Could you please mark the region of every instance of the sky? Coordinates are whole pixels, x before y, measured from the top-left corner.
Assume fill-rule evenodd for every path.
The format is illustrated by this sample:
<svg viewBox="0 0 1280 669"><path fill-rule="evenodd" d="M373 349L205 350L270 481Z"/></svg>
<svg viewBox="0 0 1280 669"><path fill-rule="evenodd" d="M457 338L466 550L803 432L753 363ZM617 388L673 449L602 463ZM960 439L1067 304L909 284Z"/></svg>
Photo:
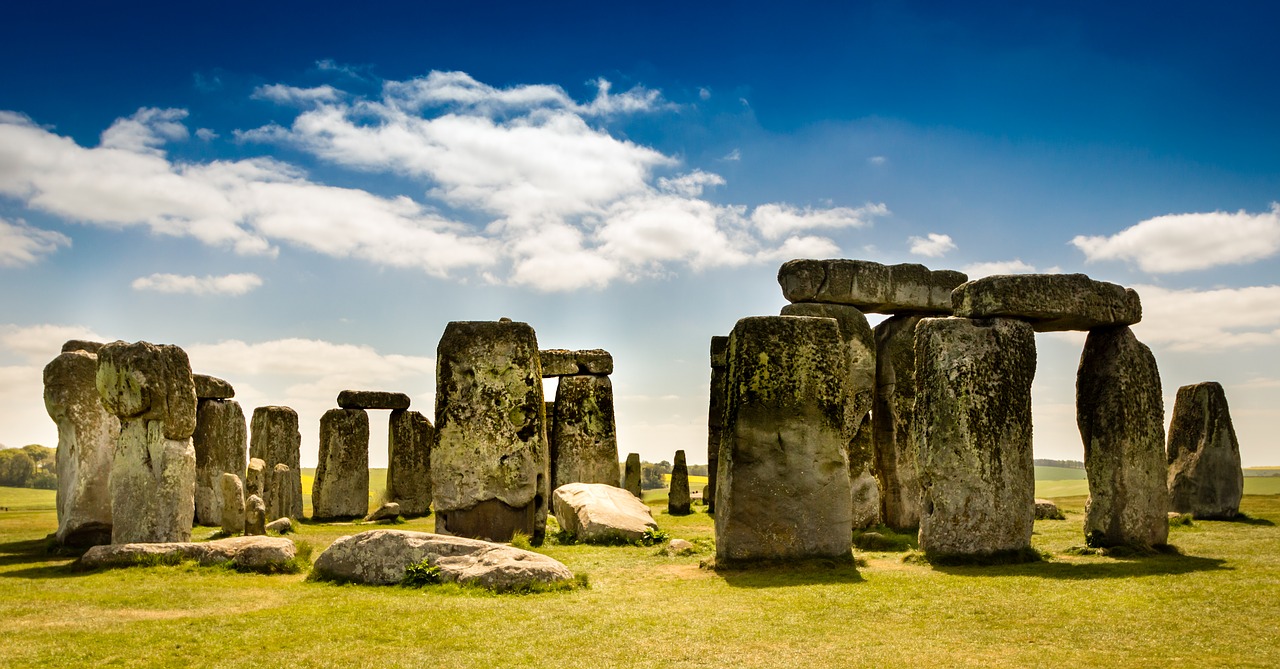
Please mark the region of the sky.
<svg viewBox="0 0 1280 669"><path fill-rule="evenodd" d="M304 467L316 463L318 419L344 388L399 391L432 417L436 347L447 321L513 319L532 324L541 347L611 350L620 451L658 462L684 448L691 463L705 463L709 340L747 316L774 314L785 304L775 275L790 258L851 258L986 274L1076 272L1137 289L1145 315L1134 331L1158 358L1168 421L1178 386L1214 379L1225 387L1245 465L1280 465L1280 157L1279 7L1271 3L954 3L373 3L78 3L53 1L6 7L6 40L0 40L0 445L56 444L58 434L43 408L41 371L67 338L142 340L183 346L195 371L228 379L243 407L288 404L301 414ZM1083 333L1039 334L1033 409L1035 457L1080 460L1084 454L1074 417L1074 384ZM372 412L371 467L386 466L386 412Z"/></svg>

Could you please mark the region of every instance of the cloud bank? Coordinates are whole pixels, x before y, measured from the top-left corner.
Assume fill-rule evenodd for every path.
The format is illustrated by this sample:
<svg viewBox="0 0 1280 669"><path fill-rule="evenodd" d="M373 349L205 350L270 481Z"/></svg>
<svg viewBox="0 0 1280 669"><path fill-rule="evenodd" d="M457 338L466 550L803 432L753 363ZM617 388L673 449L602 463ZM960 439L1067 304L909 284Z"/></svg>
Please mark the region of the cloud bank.
<svg viewBox="0 0 1280 669"><path fill-rule="evenodd" d="M1070 242L1085 254L1087 261L1124 260L1136 263L1140 269L1149 273L1170 273L1204 269L1217 266L1248 263L1275 255L1280 249L1280 203L1272 203L1270 211L1254 214L1242 210L1235 213L1222 212L1171 214L1145 220L1112 236L1077 236Z"/></svg>

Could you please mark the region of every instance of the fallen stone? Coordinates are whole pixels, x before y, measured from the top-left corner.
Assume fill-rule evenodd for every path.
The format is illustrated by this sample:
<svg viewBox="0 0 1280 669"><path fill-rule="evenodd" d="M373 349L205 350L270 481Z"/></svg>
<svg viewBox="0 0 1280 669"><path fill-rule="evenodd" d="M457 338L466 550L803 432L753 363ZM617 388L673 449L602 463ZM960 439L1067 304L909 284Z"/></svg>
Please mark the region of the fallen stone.
<svg viewBox="0 0 1280 669"><path fill-rule="evenodd" d="M1034 516L1034 520L1065 520L1065 515L1052 500L1038 498L1034 500L1035 509Z"/></svg>
<svg viewBox="0 0 1280 669"><path fill-rule="evenodd" d="M672 539L664 548L663 552L669 556L683 556L695 554L698 551L694 544L686 540L680 539Z"/></svg>
<svg viewBox="0 0 1280 669"><path fill-rule="evenodd" d="M64 345L64 351L43 369L44 399L46 410L57 426L58 438L55 461L58 485L56 499L58 526L55 536L58 543L66 546L81 547L110 543L112 530L111 494L108 479L120 429L119 419L105 410L96 387L97 356L93 353L78 349L66 350L68 345L78 343L73 340Z"/></svg>
<svg viewBox="0 0 1280 669"><path fill-rule="evenodd" d="M688 515L691 511L691 498L688 477L688 471L685 453L682 449L675 452L668 497L668 515Z"/></svg>
<svg viewBox="0 0 1280 669"><path fill-rule="evenodd" d="M723 436L724 415L726 404L727 353L728 353L729 336L712 336L710 346L710 360L711 372L708 411L708 482L704 491L703 497L708 513L714 513L718 470L719 453Z"/></svg>
<svg viewBox="0 0 1280 669"><path fill-rule="evenodd" d="M269 471L266 467L281 463L289 466L290 472L287 513L280 514L297 519L302 518L303 514L300 455L301 439L297 412L287 406L262 406L255 409L251 418L250 457L259 459L263 462L265 475ZM270 493L268 489L270 482L264 475L261 487L256 493L267 499ZM253 494L252 487L247 480L246 486L248 494Z"/></svg>
<svg viewBox="0 0 1280 669"><path fill-rule="evenodd" d="M264 497L267 483L266 464L261 458L250 458L247 469L244 490L245 497L256 495L260 497Z"/></svg>
<svg viewBox="0 0 1280 669"><path fill-rule="evenodd" d="M221 509L221 528L223 533L230 535L239 534L244 531L246 514L245 513L245 497L241 480L236 474L224 473L221 478L221 491L223 499Z"/></svg>
<svg viewBox="0 0 1280 669"><path fill-rule="evenodd" d="M287 517L281 517L266 524L265 529L269 532L273 532L279 534L286 534L291 533L295 530L291 519Z"/></svg>
<svg viewBox="0 0 1280 669"><path fill-rule="evenodd" d="M1037 332L1076 330L1091 330L1102 327L1131 325L1140 321L1142 314L1140 299L1135 291L1115 284L1093 280L1083 274L1026 274L989 276L958 286L952 296L955 316L970 318L1008 317L1030 322Z"/></svg>
<svg viewBox="0 0 1280 669"><path fill-rule="evenodd" d="M611 382L608 376L575 375L560 377L556 391L555 412L551 433L551 484L553 488L572 482L601 483L616 486L618 482L618 453L613 393Z"/></svg>
<svg viewBox="0 0 1280 669"><path fill-rule="evenodd" d="M79 564L86 568L117 567L154 564L157 559L193 560L204 566L215 565L230 562L243 569L262 571L278 570L296 557L296 548L292 540L276 537L246 536L227 538L203 542L131 543L93 547L80 558Z"/></svg>
<svg viewBox="0 0 1280 669"><path fill-rule="evenodd" d="M654 530L658 527L651 515L649 507L628 491L604 484L570 483L557 488L552 494L554 512L562 530L585 543L605 543L615 541L631 542L643 539L647 531Z"/></svg>
<svg viewBox="0 0 1280 669"><path fill-rule="evenodd" d="M623 488L638 499L642 499L641 476L642 465L638 453L629 453L625 463L623 478Z"/></svg>
<svg viewBox="0 0 1280 669"><path fill-rule="evenodd" d="M1084 446L1084 460L1090 495L1086 503L1084 529L1087 545L1094 547L1132 546L1145 548L1167 544L1168 528L1167 466L1164 458L1165 436L1161 383L1156 361L1149 348L1136 339L1129 327L1095 329L1088 334L1078 369L1076 397L1077 421Z"/></svg>
<svg viewBox="0 0 1280 669"><path fill-rule="evenodd" d="M223 496L222 479L224 473L239 473L244 471L248 447L247 427L243 412L239 404L233 400L203 399L198 401L196 427L192 440L196 460L195 517L198 524L212 526L221 525Z"/></svg>
<svg viewBox="0 0 1280 669"><path fill-rule="evenodd" d="M220 378L199 374L193 374L193 379L197 399L232 399L235 395L235 391L230 383Z"/></svg>
<svg viewBox="0 0 1280 669"><path fill-rule="evenodd" d="M864 312L895 314L904 313L949 314L952 307L951 291L968 279L963 273L947 270L932 271L920 264L885 265L869 261L841 259L823 260L801 259L783 263L777 276L785 297L790 303L815 302L850 305Z"/></svg>
<svg viewBox="0 0 1280 669"><path fill-rule="evenodd" d="M389 419L388 440L387 498L400 504L401 514L408 518L428 515L432 499L432 485L430 464L431 450L435 437L435 430L430 421L418 411L392 411Z"/></svg>
<svg viewBox="0 0 1280 669"><path fill-rule="evenodd" d="M361 518L367 514L369 505L369 470L368 466L369 432L368 415L363 409L329 409L321 418L319 459L312 488L313 519Z"/></svg>
<svg viewBox="0 0 1280 669"><path fill-rule="evenodd" d="M1004 318L978 322L958 317L923 319L916 328L916 402L912 436L919 456L919 471L922 488L922 514L919 531L919 548L932 558L960 557L978 558L1029 551L1034 520L1034 468L1031 444L1031 387L1036 359L1033 328L1025 322Z"/></svg>
<svg viewBox="0 0 1280 669"><path fill-rule="evenodd" d="M872 423L875 469L878 480L883 523L894 530L918 529L921 513L921 492L916 453L912 448L911 429L915 404L915 329L922 317L915 315L897 315L884 320L873 329L876 342L876 386L873 398Z"/></svg>
<svg viewBox="0 0 1280 669"><path fill-rule="evenodd" d="M383 504L363 518L364 522L394 521L401 515L401 509L399 504L392 502Z"/></svg>
<svg viewBox="0 0 1280 669"><path fill-rule="evenodd" d="M572 572L561 563L547 556L506 545L459 537L399 530L377 529L338 538L315 560L314 571L325 578L374 585L393 585L402 582L408 567L424 563L438 568L440 581L472 584L500 591L519 589L538 583L555 583L574 579Z"/></svg>
<svg viewBox="0 0 1280 669"><path fill-rule="evenodd" d="M1191 514L1198 519L1233 519L1239 515L1239 506L1243 492L1243 474L1238 444L1224 390L1218 382L1206 382L1180 387L1177 393L1168 436L1168 487L1171 511Z"/></svg>
<svg viewBox="0 0 1280 669"><path fill-rule="evenodd" d="M549 377L580 375L610 375L613 371L613 359L610 353L602 349L576 350L554 349L539 350L541 374L544 378Z"/></svg>
<svg viewBox="0 0 1280 669"><path fill-rule="evenodd" d="M849 410L849 355L831 343L842 339L835 319L777 315L739 319L731 335L727 405L723 440L719 456L715 516L717 565L755 561L818 558L852 560L852 528L848 446L854 435Z"/></svg>
<svg viewBox="0 0 1280 669"><path fill-rule="evenodd" d="M266 531L265 527L266 521L266 508L262 499L256 495L251 495L246 499L244 526L244 535L265 535Z"/></svg>
<svg viewBox="0 0 1280 669"><path fill-rule="evenodd" d="M96 356L99 351L104 345L104 343L94 341L82 340L68 340L63 345L61 349L61 353L66 353L78 351L82 351Z"/></svg>
<svg viewBox="0 0 1280 669"><path fill-rule="evenodd" d="M347 409L405 410L410 407L410 399L407 394L394 392L376 391L342 390L337 397L337 403L340 408Z"/></svg>

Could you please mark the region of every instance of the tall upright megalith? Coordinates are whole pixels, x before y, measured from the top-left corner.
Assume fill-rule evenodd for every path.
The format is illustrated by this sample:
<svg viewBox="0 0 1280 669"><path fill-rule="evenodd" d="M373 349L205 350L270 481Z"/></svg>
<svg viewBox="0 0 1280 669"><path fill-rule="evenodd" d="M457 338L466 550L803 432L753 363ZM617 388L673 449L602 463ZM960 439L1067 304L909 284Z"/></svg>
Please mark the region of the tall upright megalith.
<svg viewBox="0 0 1280 669"><path fill-rule="evenodd" d="M723 427L727 388L727 366L728 336L712 336L710 344L710 379L708 413L708 446L707 450L708 466L708 482L705 490L704 499L708 513L714 513L718 473L718 459L723 437Z"/></svg>
<svg viewBox="0 0 1280 669"><path fill-rule="evenodd" d="M1196 518L1213 519L1232 519L1239 515L1239 506L1243 492L1243 475L1238 444L1224 390L1218 382L1205 382L1181 387L1177 393L1168 436L1168 487L1171 509L1176 512L1193 514Z"/></svg>
<svg viewBox="0 0 1280 669"><path fill-rule="evenodd" d="M915 332L916 391L912 438L918 453L922 494L922 513L919 532L919 548L933 557L979 557L1022 552L1030 548L1034 516L1034 475L1031 422L1031 387L1036 365L1033 329L1027 322L1006 318L972 320L965 318L930 318L920 321Z"/></svg>
<svg viewBox="0 0 1280 669"><path fill-rule="evenodd" d="M814 558L851 559L851 495L848 456L854 418L849 411L849 356L829 343L840 339L837 322L828 318L781 316L744 318L736 324L730 337L725 435L719 457L715 520L717 564L770 560Z"/></svg>
<svg viewBox="0 0 1280 669"><path fill-rule="evenodd" d="M668 496L668 515L688 515L691 511L691 497L689 483L689 478L685 452L681 450L676 450L674 457Z"/></svg>
<svg viewBox="0 0 1280 669"><path fill-rule="evenodd" d="M913 449L910 435L915 403L915 330L922 317L918 315L895 315L881 322L874 329L876 344L876 383L871 414L877 476L884 524L898 530L918 528L921 514L920 499L921 495L916 453Z"/></svg>
<svg viewBox="0 0 1280 669"><path fill-rule="evenodd" d="M195 375L203 381L197 384L197 399L196 426L193 438L196 460L196 481L195 508L196 522L201 525L218 526L222 521L222 474L227 473L242 475L246 466L248 447L248 432L245 416L238 402L226 397L203 397L200 390L215 387L221 390L230 390L230 385L224 382L213 384L203 380L212 378ZM219 392L223 396L229 393Z"/></svg>
<svg viewBox="0 0 1280 669"><path fill-rule="evenodd" d="M45 408L58 428L58 443L55 456L58 484L56 502L58 522L56 540L63 545L79 547L111 543L112 519L109 479L116 441L120 431L119 419L104 409L96 387L97 353L76 348L65 350L45 367L43 372Z"/></svg>
<svg viewBox="0 0 1280 669"><path fill-rule="evenodd" d="M551 439L556 451L552 459L551 482L552 489L568 483L601 483L614 486L618 484L618 452L612 383L607 375L576 374L560 377L556 391L554 425Z"/></svg>
<svg viewBox="0 0 1280 669"><path fill-rule="evenodd" d="M431 452L432 490L437 532L496 541L508 541L516 531L539 539L546 529L537 522L546 515L547 457L544 397L538 347L534 329L527 324L505 320L497 321L449 322L437 348L436 443Z"/></svg>
<svg viewBox="0 0 1280 669"><path fill-rule="evenodd" d="M369 439L369 418L365 410L336 408L328 411L321 416L319 455L312 491L313 519L363 518L369 511L369 478L368 461ZM270 483L267 484L267 498L271 498Z"/></svg>
<svg viewBox="0 0 1280 669"><path fill-rule="evenodd" d="M270 496L267 487L271 484L266 473L271 471L275 464L286 464L290 469L288 483L290 489L287 495L288 505L286 516L299 520L303 514L303 505L300 458L301 440L298 416L295 410L286 406L262 406L254 409L251 420L249 456L261 460L264 466L261 490L249 492L251 487L246 479L246 496L257 493L265 499Z"/></svg>
<svg viewBox="0 0 1280 669"><path fill-rule="evenodd" d="M425 516L429 513L432 497L432 485L430 463L430 456L435 437L435 429L427 418L417 411L393 410L389 418L388 441L388 461L386 501L399 503L402 516L409 517Z"/></svg>
<svg viewBox="0 0 1280 669"><path fill-rule="evenodd" d="M625 462L623 474L623 488L638 498L642 498L642 488L641 484L642 476L642 464L638 453L629 453Z"/></svg>
<svg viewBox="0 0 1280 669"><path fill-rule="evenodd" d="M196 393L186 352L177 346L117 341L107 344L100 349L95 381L103 406L121 420L121 429L114 452L109 485L112 503L112 543L140 543L189 541L194 517L196 458L192 438L196 424Z"/></svg>
<svg viewBox="0 0 1280 669"><path fill-rule="evenodd" d="M1165 446L1162 391L1158 368L1149 348L1137 340L1128 326L1098 328L1089 333L1078 368L1076 397L1077 421L1084 445L1084 462L1091 495L1086 503L1084 530L1087 544L1096 547L1165 545L1168 536Z"/></svg>

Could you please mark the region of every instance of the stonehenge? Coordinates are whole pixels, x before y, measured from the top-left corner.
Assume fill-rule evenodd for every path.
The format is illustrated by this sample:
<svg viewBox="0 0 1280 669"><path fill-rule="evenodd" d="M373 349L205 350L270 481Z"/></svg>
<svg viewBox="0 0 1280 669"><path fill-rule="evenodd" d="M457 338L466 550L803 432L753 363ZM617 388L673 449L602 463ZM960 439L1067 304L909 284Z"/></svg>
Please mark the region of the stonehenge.
<svg viewBox="0 0 1280 669"><path fill-rule="evenodd" d="M685 453L682 449L675 452L668 497L668 515L688 515L691 511L691 499L688 476L688 471Z"/></svg>
<svg viewBox="0 0 1280 669"><path fill-rule="evenodd" d="M623 488L638 498L642 498L641 480L642 468L639 453L629 453L626 460L623 476Z"/></svg>
<svg viewBox="0 0 1280 669"><path fill-rule="evenodd" d="M608 376L584 374L559 377L555 396L553 426L549 433L551 490L570 482L601 483L616 486L618 482L618 453L612 384Z"/></svg>
<svg viewBox="0 0 1280 669"><path fill-rule="evenodd" d="M1190 514L1200 519L1232 519L1239 515L1239 506L1243 490L1243 475L1238 444L1224 390L1217 382L1206 382L1180 387L1177 393L1168 436L1167 456L1168 472L1168 492L1171 511Z"/></svg>
<svg viewBox="0 0 1280 669"><path fill-rule="evenodd" d="M710 388L710 396L708 406L708 481L703 494L708 513L715 513L715 495L717 483L719 450L723 436L723 426L725 406L727 366L728 336L712 336L710 344L710 365L711 369Z"/></svg>
<svg viewBox="0 0 1280 669"><path fill-rule="evenodd" d="M240 405L230 397L234 395L231 385L220 379L202 375L194 375L197 400L196 425L193 437L196 461L195 517L199 525L220 526L222 518L222 477L224 473L240 474L244 471L248 450L248 440L246 420Z"/></svg>
<svg viewBox="0 0 1280 669"><path fill-rule="evenodd" d="M243 532L245 516L245 497L244 490L240 477L232 473L224 473L221 478L222 505L220 509L221 515L221 529L224 534L231 535Z"/></svg>
<svg viewBox="0 0 1280 669"><path fill-rule="evenodd" d="M368 448L369 442L369 422L367 413L361 409L334 408L328 411L321 417L319 455L312 491L313 519L348 519L364 517L368 513L369 499Z"/></svg>
<svg viewBox="0 0 1280 669"><path fill-rule="evenodd" d="M288 505L281 515L297 519L303 516L303 502L301 480L301 439L297 412L290 407L269 405L255 408L252 415L249 454L251 459L258 459L262 464L257 478L251 471L246 480L246 495L257 494L266 499L271 498L269 474L276 464L283 464L289 467L290 475L287 480L289 490L283 495Z"/></svg>
<svg viewBox="0 0 1280 669"><path fill-rule="evenodd" d="M43 369L44 401L47 412L58 428L56 463L58 484L56 499L58 526L55 536L57 542L65 546L80 547L111 543L112 513L109 479L116 441L120 428L119 419L104 408L96 386L98 344L73 340L64 344L62 352Z"/></svg>
<svg viewBox="0 0 1280 669"><path fill-rule="evenodd" d="M432 497L432 487L430 463L431 450L435 437L435 428L428 419L419 412L398 409L391 411L388 428L388 462L386 500L399 504L401 514L407 517L425 516L429 513Z"/></svg>

